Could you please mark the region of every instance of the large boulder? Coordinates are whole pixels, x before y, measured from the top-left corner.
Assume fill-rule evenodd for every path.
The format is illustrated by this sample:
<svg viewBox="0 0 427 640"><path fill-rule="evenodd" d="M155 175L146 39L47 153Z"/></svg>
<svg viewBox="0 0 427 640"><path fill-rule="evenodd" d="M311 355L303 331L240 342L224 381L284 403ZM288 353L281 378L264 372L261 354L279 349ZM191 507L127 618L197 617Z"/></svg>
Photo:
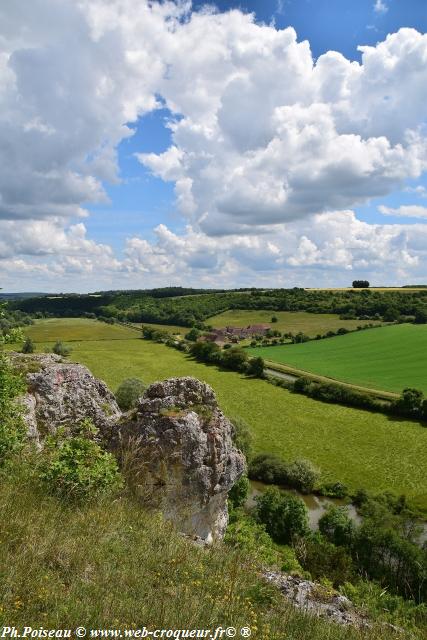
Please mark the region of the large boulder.
<svg viewBox="0 0 427 640"><path fill-rule="evenodd" d="M47 435L55 434L58 428L63 427L70 435L77 431L80 423L86 418L90 418L102 434L120 420L121 413L113 395L102 381L95 378L85 366L64 361L58 356L51 354L35 354L28 356L14 353L12 357L15 366L25 374L29 392L21 399L24 409L24 417L27 424L29 437L40 446Z"/></svg>
<svg viewBox="0 0 427 640"><path fill-rule="evenodd" d="M209 543L223 537L228 522L227 493L244 471L245 463L243 454L234 447L232 440L233 426L219 409L215 395L211 387L191 377L169 379L151 385L141 399L132 417L120 427L121 438L133 443L137 442L137 449L143 468L143 488L146 496L160 508L167 519L173 520L181 531Z"/></svg>

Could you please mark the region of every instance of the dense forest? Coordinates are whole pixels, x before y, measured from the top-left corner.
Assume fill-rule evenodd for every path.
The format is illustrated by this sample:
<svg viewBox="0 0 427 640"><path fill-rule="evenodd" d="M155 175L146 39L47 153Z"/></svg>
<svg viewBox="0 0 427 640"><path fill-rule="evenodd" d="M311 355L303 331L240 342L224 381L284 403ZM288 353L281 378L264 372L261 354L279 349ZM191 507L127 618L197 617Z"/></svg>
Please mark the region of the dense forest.
<svg viewBox="0 0 427 640"><path fill-rule="evenodd" d="M22 311L36 316L75 317L79 316L115 319L126 322L141 322L173 324L190 327L206 324L207 318L230 309L263 309L275 311L304 311L312 313L336 313L344 318L381 319L392 321L402 318L422 323L427 322L427 289L414 292L355 290L307 290L300 288L267 290L253 289L226 291L198 290L173 287L148 291L101 292L96 294L68 294L9 301L9 309Z"/></svg>

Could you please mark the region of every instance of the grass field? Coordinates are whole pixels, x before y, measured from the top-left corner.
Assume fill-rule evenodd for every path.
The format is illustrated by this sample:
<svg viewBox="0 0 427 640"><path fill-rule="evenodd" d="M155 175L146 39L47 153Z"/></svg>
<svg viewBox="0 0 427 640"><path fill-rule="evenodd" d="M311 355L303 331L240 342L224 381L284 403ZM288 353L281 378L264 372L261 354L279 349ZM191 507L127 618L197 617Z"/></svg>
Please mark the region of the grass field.
<svg viewBox="0 0 427 640"><path fill-rule="evenodd" d="M248 350L251 354L311 372L363 386L397 392L406 387L415 387L427 393L427 325L404 324L384 327L302 344L273 347L262 347Z"/></svg>
<svg viewBox="0 0 427 640"><path fill-rule="evenodd" d="M397 493L406 493L415 504L427 512L427 430L415 422L388 419L385 415L323 403L289 392L258 379L249 379L237 373L221 371L214 367L198 363L181 353L163 345L139 339L135 331L129 330L130 336L125 339L93 339L85 341L81 339L84 331L104 325L82 319L77 340L73 345L72 359L87 365L95 375L104 379L113 391L124 378L138 376L148 383L173 376L191 375L207 382L215 389L222 409L229 416L241 416L250 426L253 431L255 452L275 452L290 460L303 456L316 463L322 470L326 478L345 481L352 489L363 487L376 491L388 489ZM49 321L51 343L59 333L66 343L76 336L76 326L69 322L68 331L61 319L55 328L55 321ZM42 351L46 345L40 342L37 347ZM105 328L119 329L105 325Z"/></svg>
<svg viewBox="0 0 427 640"><path fill-rule="evenodd" d="M95 320L76 318L63 318L59 319L50 319L36 320L34 325L26 327L24 331L25 335L31 337L35 343L55 342L59 340L66 342L102 340L129 339L134 339L137 335L134 330L121 326L115 325L111 325Z"/></svg>
<svg viewBox="0 0 427 640"><path fill-rule="evenodd" d="M151 328L156 329L160 331L166 331L173 335L179 334L180 335L184 335L190 331L190 327L184 327L175 325L159 324L153 324L143 322L145 323L131 323L136 327L140 329L142 328L142 326Z"/></svg>
<svg viewBox="0 0 427 640"><path fill-rule="evenodd" d="M263 323L268 323L272 329L276 329L282 332L290 332L295 333L302 332L312 337L318 334L323 334L330 330L336 330L342 326L350 330L366 325L370 321L352 320L341 320L337 314L315 314L304 312L277 312L269 310L230 310L207 319L205 323L211 325L215 328L222 328L226 326L246 327L252 324ZM277 323L271 323L271 319L274 315L278 320Z"/></svg>

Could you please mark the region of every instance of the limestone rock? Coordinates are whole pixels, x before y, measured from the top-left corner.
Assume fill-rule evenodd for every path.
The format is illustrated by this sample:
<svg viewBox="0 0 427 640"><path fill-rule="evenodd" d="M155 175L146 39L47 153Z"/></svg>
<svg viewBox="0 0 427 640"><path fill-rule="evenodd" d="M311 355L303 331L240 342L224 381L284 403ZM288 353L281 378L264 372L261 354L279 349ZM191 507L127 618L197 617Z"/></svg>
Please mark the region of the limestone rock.
<svg viewBox="0 0 427 640"><path fill-rule="evenodd" d="M191 377L169 379L151 385L140 400L134 417L120 429L123 437L138 438L138 447L144 467L144 488L163 512L166 518L174 521L182 532L200 538L209 543L223 537L228 522L227 493L244 471L245 463L243 454L234 447L232 440L232 425L220 410L211 387Z"/></svg>
<svg viewBox="0 0 427 640"><path fill-rule="evenodd" d="M281 572L269 571L265 571L263 575L266 580L278 587L286 599L290 601L296 608L301 609L318 617L326 618L338 624L348 626L355 626L361 628L371 626L366 617L354 607L353 603L346 597L336 592L328 593L324 586L296 576L292 576Z"/></svg>
<svg viewBox="0 0 427 640"><path fill-rule="evenodd" d="M113 395L103 382L93 377L89 370L83 365L63 361L59 356L48 354L33 354L29 356L13 354L12 359L16 367L25 373L29 392L20 400L25 408L24 417L27 424L29 437L40 445L46 435L55 433L59 427L63 427L72 434L83 419L91 418L96 427L102 432L110 428L119 420L121 413Z"/></svg>

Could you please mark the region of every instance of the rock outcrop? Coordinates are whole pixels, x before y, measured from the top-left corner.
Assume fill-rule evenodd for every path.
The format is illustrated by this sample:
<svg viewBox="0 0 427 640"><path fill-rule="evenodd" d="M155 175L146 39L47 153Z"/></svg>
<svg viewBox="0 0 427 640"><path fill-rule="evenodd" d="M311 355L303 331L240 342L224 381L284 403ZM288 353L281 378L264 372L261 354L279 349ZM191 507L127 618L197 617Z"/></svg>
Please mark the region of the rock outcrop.
<svg viewBox="0 0 427 640"><path fill-rule="evenodd" d="M180 530L188 535L200 538L208 543L223 537L228 522L227 493L244 471L245 462L242 453L235 449L232 440L233 426L219 409L214 392L208 385L189 377L171 379L151 385L140 400L134 417L121 428L122 436L138 440L138 446L144 462L144 488L162 510L166 517L176 522Z"/></svg>
<svg viewBox="0 0 427 640"><path fill-rule="evenodd" d="M29 356L14 354L13 359L16 366L27 374L28 392L21 400L25 410L25 418L28 428L28 436L40 446L47 434L55 434L59 427L64 427L71 435L75 432L83 419L90 418L101 433L112 427L120 419L121 413L113 395L103 382L93 377L89 370L83 365L63 361L61 357L51 354L36 354Z"/></svg>
<svg viewBox="0 0 427 640"><path fill-rule="evenodd" d="M318 583L312 582L296 576L292 576L281 572L264 571L264 579L278 587L286 599L290 601L295 607L313 615L327 619L341 625L349 626L355 626L361 628L371 626L366 617L354 607L353 603L346 597L341 594L334 592L329 593L327 589Z"/></svg>
<svg viewBox="0 0 427 640"><path fill-rule="evenodd" d="M73 435L84 418L90 418L99 430L99 437L106 447L123 451L132 446L135 466L140 470L138 482L142 482L142 495L163 511L166 518L174 521L181 532L208 543L223 536L228 521L227 493L244 471L244 457L234 446L232 440L233 427L220 410L213 390L207 385L193 378L174 378L151 385L139 402L136 410L122 415L113 395L104 383L93 376L87 368L79 364L64 362L62 358L49 354L30 355L12 354L15 366L25 372L28 385L28 393L22 398L29 437L41 447L45 437L63 427L68 435Z"/></svg>

